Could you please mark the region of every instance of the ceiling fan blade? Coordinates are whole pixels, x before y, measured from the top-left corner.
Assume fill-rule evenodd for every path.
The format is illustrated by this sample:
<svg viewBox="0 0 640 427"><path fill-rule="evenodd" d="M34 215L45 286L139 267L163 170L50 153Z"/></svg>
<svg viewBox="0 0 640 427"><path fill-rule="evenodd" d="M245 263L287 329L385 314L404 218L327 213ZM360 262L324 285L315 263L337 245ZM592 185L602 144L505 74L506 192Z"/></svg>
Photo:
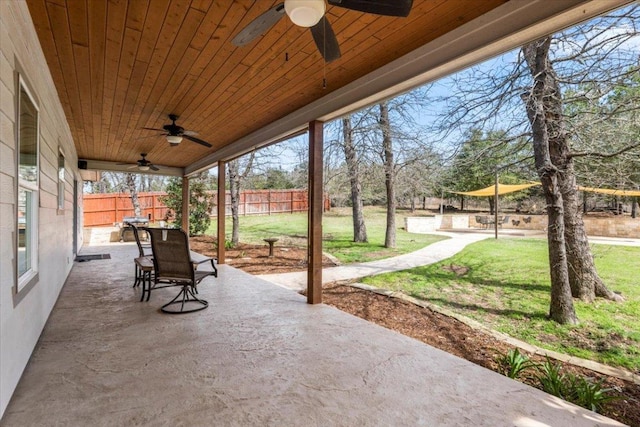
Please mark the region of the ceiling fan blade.
<svg viewBox="0 0 640 427"><path fill-rule="evenodd" d="M404 17L408 16L412 7L413 0L327 0L330 5L341 7L352 10L381 15Z"/></svg>
<svg viewBox="0 0 640 427"><path fill-rule="evenodd" d="M160 129L154 128L143 127L142 129L146 130L150 130L163 132L165 131L164 129Z"/></svg>
<svg viewBox="0 0 640 427"><path fill-rule="evenodd" d="M326 62L330 62L342 57L337 39L329 21L323 16L318 23L310 28L313 38L318 49Z"/></svg>
<svg viewBox="0 0 640 427"><path fill-rule="evenodd" d="M182 136L187 139L207 147L210 148L213 146L209 143L205 141L190 135L184 134Z"/></svg>
<svg viewBox="0 0 640 427"><path fill-rule="evenodd" d="M159 171L160 169L154 165L148 165L151 170L155 171Z"/></svg>
<svg viewBox="0 0 640 427"><path fill-rule="evenodd" d="M239 47L249 43L259 36L263 34L278 22L285 14L284 3L280 3L275 6L252 21L241 31L236 35L232 41L233 44Z"/></svg>
<svg viewBox="0 0 640 427"><path fill-rule="evenodd" d="M138 167L140 165L134 164L132 165L131 165L126 169L133 169Z"/></svg>

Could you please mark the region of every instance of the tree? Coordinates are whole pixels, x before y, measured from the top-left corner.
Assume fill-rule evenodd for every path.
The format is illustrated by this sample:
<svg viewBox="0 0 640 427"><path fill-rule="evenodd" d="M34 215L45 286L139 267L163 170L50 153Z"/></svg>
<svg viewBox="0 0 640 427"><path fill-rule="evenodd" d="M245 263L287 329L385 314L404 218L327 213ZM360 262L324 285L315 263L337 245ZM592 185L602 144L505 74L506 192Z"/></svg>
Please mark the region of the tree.
<svg viewBox="0 0 640 427"><path fill-rule="evenodd" d="M577 322L571 297L592 301L597 295L618 301L621 297L608 290L598 275L594 265L579 207L574 160L579 157L608 158L638 147L637 135L634 142L618 149L599 151L593 141L581 140L580 123L585 120L587 112L576 109L577 114L570 116L568 106L585 100L578 97L563 97L563 93L578 93L580 87L598 87L599 101L615 92L612 88L629 77L629 72L637 63L637 51L628 41L637 36L638 10L637 4L593 20L562 32L525 45L518 55L510 53L496 60L490 65L484 64L457 78L457 85L446 101L452 106L442 128L448 132L463 125L481 128L498 122L513 138L528 137L532 140L536 168L543 185L547 205L551 287L550 317L561 323ZM627 109L619 104L606 117L613 118ZM576 150L578 142L582 143L583 150Z"/></svg>
<svg viewBox="0 0 640 427"><path fill-rule="evenodd" d="M382 137L382 157L384 168L387 206L385 240L385 248L396 248L396 238L395 215L396 210L395 179L396 175L394 159L393 144L389 114L389 103L383 102L378 105L380 110L379 121Z"/></svg>
<svg viewBox="0 0 640 427"><path fill-rule="evenodd" d="M531 152L528 141L522 138L512 139L505 131L486 131L472 128L466 132L462 143L452 162L449 166L443 183L446 189L456 191L471 191L489 186L494 184L498 171L500 182L504 184L518 183L532 178L532 172L527 163L531 156ZM495 202L494 197L488 197L490 213L494 213ZM460 204L464 209L464 203Z"/></svg>
<svg viewBox="0 0 640 427"><path fill-rule="evenodd" d="M188 231L190 236L201 235L207 230L210 224L210 211L211 207L210 198L207 192L208 188L207 184L209 180L206 171L191 178L189 182L189 229ZM167 221L172 216L174 224L182 224L182 178L176 177L171 177L168 181L166 188L167 195L162 198L163 203L168 207L169 211Z"/></svg>
<svg viewBox="0 0 640 427"><path fill-rule="evenodd" d="M358 157L354 140L353 130L351 124L351 116L342 118L343 147L350 185L353 223L353 242L368 242L365 220L364 222L364 206L362 196L362 189Z"/></svg>
<svg viewBox="0 0 640 427"><path fill-rule="evenodd" d="M232 220L232 236L231 243L233 246L237 246L239 242L239 209L240 191L243 178L244 179L248 176L251 171L255 157L255 151L252 151L248 157L237 159L227 162L227 169L229 180L229 186L231 202ZM243 161L243 171L240 172L241 167L240 162Z"/></svg>
<svg viewBox="0 0 640 427"><path fill-rule="evenodd" d="M559 110L562 106L561 95L556 76L548 57L551 38L547 38L523 46L524 56L529 66L534 82L533 88L528 96L523 97L526 103L528 116L532 127L535 162L542 184L547 204L549 258L551 267L551 295L550 318L560 323L577 323L569 281L569 274L567 248L565 242L565 227L564 202L562 189L568 183L561 175L568 172L566 135Z"/></svg>
<svg viewBox="0 0 640 427"><path fill-rule="evenodd" d="M132 173L125 173L124 175L127 189L130 195L132 203L134 210L134 214L137 218L141 216L141 209L138 197L138 189L136 183L136 175Z"/></svg>
<svg viewBox="0 0 640 427"><path fill-rule="evenodd" d="M404 169L429 157L432 152L432 148L425 135L422 127L416 122L414 113L425 105L426 94L431 86L426 86L417 90L380 103L375 107L369 110L371 115L375 117L378 134L374 134L371 150L378 153L383 167L387 209L387 220L385 238L385 247L393 248L396 244L396 226L395 221L397 202L397 180L400 172Z"/></svg>

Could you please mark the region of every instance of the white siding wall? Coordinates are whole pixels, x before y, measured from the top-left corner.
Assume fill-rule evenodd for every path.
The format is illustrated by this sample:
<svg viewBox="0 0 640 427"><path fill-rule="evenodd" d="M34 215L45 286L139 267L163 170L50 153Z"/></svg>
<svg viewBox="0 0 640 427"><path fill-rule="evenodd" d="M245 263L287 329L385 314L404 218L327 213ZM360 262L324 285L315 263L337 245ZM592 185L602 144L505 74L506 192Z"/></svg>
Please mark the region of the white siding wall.
<svg viewBox="0 0 640 427"><path fill-rule="evenodd" d="M73 191L74 177L80 180L77 168L77 156L66 119L39 43L25 1L0 1L0 417L2 416L73 264ZM40 127L40 188L38 218L38 260L39 282L17 298L13 291L16 280L15 261L16 169L16 69L21 69L38 103ZM57 211L58 152L61 148L65 156L65 210Z"/></svg>

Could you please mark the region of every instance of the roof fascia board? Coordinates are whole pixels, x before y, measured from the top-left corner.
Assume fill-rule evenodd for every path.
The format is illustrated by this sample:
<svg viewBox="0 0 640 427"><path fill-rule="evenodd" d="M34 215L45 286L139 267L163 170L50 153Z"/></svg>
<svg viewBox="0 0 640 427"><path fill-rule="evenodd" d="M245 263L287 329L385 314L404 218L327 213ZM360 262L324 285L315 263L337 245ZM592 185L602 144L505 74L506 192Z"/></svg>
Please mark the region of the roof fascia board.
<svg viewBox="0 0 640 427"><path fill-rule="evenodd" d="M195 162L185 168L185 174L190 175L215 166L218 161L233 158L255 149L281 141L303 132L312 120L328 121L392 97L490 58L522 45L541 36L552 33L631 2L634 0L511 0L497 8L353 82L262 128Z"/></svg>

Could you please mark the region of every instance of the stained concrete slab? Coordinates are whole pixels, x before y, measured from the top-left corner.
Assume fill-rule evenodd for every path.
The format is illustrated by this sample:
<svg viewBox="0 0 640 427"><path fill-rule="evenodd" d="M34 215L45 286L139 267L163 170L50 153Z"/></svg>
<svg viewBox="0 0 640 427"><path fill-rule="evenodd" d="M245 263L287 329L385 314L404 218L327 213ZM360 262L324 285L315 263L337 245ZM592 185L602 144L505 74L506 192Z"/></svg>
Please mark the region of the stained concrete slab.
<svg viewBox="0 0 640 427"><path fill-rule="evenodd" d="M95 253L111 253L112 259L76 263L1 423L5 426L110 426L114 425L271 426L611 426L619 424L402 335L324 305L308 305L301 295L227 266L220 266L218 278L206 278L199 294L210 302L208 310L179 316L163 315L158 308L178 291L171 288L154 291L149 302L138 302L141 290L133 288L133 259L137 251L134 245L114 244L88 248Z"/></svg>

